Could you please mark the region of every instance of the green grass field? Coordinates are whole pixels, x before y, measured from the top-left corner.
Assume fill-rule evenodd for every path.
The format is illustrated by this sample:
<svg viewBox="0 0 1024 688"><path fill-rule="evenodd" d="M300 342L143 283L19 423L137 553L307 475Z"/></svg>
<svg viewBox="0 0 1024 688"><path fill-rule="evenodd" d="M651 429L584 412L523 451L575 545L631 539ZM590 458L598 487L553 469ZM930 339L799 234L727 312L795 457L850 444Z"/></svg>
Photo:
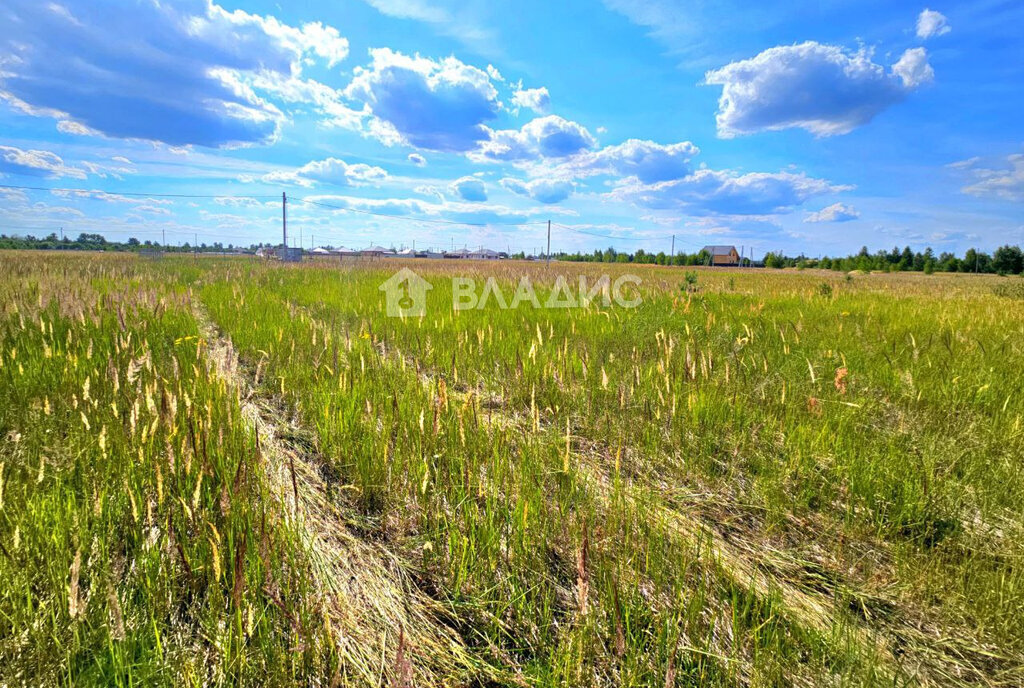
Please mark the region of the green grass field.
<svg viewBox="0 0 1024 688"><path fill-rule="evenodd" d="M891 685L1021 685L1024 681L1024 303L1020 277L701 270L652 266L412 261L283 265L236 259L176 257L148 262L131 256L7 252L0 262L0 685L660 686ZM639 276L640 307L617 306L452 310L452 275L495 280L508 298L527 274L544 301L558 277L595 279L605 272ZM380 286L399 266L411 267L432 284L423 318L388 318Z"/></svg>

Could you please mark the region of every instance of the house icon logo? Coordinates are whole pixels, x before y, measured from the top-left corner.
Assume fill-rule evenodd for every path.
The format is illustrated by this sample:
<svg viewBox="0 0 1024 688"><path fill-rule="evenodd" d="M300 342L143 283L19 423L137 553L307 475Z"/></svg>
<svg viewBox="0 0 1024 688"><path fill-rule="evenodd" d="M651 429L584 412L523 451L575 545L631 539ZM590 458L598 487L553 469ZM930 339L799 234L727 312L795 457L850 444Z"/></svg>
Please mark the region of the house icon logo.
<svg viewBox="0 0 1024 688"><path fill-rule="evenodd" d="M402 268L379 286L379 290L385 292L386 304L386 313L388 317L423 317L426 312L426 292L433 288L430 283L408 268Z"/></svg>

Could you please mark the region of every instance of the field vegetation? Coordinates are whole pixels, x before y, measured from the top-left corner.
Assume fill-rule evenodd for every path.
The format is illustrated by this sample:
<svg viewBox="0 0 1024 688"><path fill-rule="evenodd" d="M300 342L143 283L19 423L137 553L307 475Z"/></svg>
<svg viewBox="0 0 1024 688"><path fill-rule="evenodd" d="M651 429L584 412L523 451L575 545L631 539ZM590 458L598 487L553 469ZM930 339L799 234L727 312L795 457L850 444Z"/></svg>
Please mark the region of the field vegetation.
<svg viewBox="0 0 1024 688"><path fill-rule="evenodd" d="M149 262L129 255L7 253L0 264L0 684L528 685L532 686L1019 685L1024 681L1024 407L1018 373L1024 366L1024 315L1012 276L702 269L628 264L420 261L275 265L244 258L172 257ZM509 295L526 275L544 302L561 274L570 282L638 275L639 307L499 308L453 310L452 276L494 281ZM388 318L380 286L401 264L430 281L424 317Z"/></svg>

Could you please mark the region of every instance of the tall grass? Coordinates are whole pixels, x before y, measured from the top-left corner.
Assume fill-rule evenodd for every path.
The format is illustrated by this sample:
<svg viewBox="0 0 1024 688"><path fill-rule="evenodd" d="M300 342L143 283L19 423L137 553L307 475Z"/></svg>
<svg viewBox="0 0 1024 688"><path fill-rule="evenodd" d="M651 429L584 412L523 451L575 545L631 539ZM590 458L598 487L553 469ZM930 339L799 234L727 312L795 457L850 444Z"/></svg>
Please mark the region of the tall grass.
<svg viewBox="0 0 1024 688"><path fill-rule="evenodd" d="M198 629L237 627L238 612L228 585L218 594L197 595L181 560L208 577L205 590L218 591L234 562L221 543L257 537L256 515L276 513L254 467L241 523L218 511L217 489L253 440L238 421L236 400L205 373L190 312L201 302L216 324L241 352L243 374L266 400L295 415L293 424L311 444L335 505L367 542L382 542L421 592L447 610L440 621L455 630L479 664L478 680L539 685L1013 684L1023 680L1021 402L1017 377L1024 359L1024 318L992 292L988 277L871 275L847 281L815 273L697 270L695 280L672 268L611 266L612 277L637 269L644 303L634 310L596 304L577 309L452 310L452 273L495 279L509 297L524 274L538 286L542 302L560 274L595 280L604 266L408 263L433 283L425 318L386 318L380 285L399 264L274 266L233 260L168 260L151 265L84 257L33 266L43 301L63 281L90 303L92 320L56 312L40 317L8 284L3 379L20 403L5 405L4 429L18 429L18 443L7 442L4 488L30 492L45 426L26 415L49 395L51 410L59 404L71 430L56 432L76 456L65 468L69 482L104 466L102 483L161 513L155 522L187 523L195 468L180 479L154 457L189 437L183 417L195 422L212 454L198 503L222 539L201 537L182 557L166 546L150 556L175 572L163 597L179 595L204 619L179 635L206 638ZM257 670L301 682L311 672L341 672L347 660L312 630L316 595L303 584L304 550L287 528L274 527L274 555L247 557L245 599L269 624L259 642L210 643L217 648L216 661L197 644L188 657L215 677L252 681ZM150 384L114 393L98 366L32 384L15 377L14 346L46 364L44 343L55 346L33 319L63 317L76 328L74 341L104 341L123 371L139 356L138 341L148 342L154 374ZM104 413L167 387L179 407L175 423L160 421L141 444ZM94 590L91 549L83 547L82 515L48 543L60 561L48 590L66 597L77 552ZM55 652L43 638L2 646L19 665L47 656L54 672L68 672L68 655ZM427 651L404 642L388 647L379 675L398 681ZM158 608L127 577L118 584L125 629L140 627L124 600ZM1 535L44 514L4 503ZM124 335L117 298L140 302L124 324L136 329L130 354L117 348ZM47 504L84 502L96 482L73 482ZM3 602L13 618L33 619L21 582ZM89 374L89 429L71 411ZM126 531L134 524L129 498L118 519ZM276 586L258 585L265 567L279 572ZM97 614L110 595L88 597Z"/></svg>
<svg viewBox="0 0 1024 688"><path fill-rule="evenodd" d="M122 261L35 258L19 265L5 256L3 273L23 280L6 282L0 353L0 461L3 477L0 520L0 682L7 684L212 684L265 681L284 683L332 669L332 650L323 640L301 553L288 529L266 505L257 446L239 421L236 400L221 382L211 378L200 356L196 327L183 296Z"/></svg>

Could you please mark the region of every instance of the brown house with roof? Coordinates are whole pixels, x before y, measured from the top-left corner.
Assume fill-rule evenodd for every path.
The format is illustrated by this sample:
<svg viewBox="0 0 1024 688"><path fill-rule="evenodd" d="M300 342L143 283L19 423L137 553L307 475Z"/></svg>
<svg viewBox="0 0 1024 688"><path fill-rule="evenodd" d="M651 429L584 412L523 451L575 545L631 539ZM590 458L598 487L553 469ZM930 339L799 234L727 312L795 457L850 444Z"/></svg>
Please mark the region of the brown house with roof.
<svg viewBox="0 0 1024 688"><path fill-rule="evenodd" d="M710 245L705 247L701 250L709 255L709 264L713 266L738 266L740 262L740 256L735 246L717 245Z"/></svg>

